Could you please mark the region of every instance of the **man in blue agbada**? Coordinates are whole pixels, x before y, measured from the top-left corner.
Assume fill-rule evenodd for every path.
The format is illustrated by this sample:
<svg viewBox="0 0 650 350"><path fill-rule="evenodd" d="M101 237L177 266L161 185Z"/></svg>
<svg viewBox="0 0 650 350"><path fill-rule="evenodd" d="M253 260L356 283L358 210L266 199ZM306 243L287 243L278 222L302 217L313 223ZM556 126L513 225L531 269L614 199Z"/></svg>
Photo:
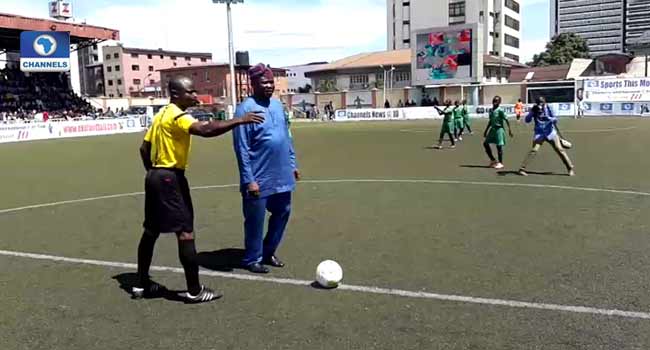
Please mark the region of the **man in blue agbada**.
<svg viewBox="0 0 650 350"><path fill-rule="evenodd" d="M240 190L242 194L245 238L245 253L242 263L245 268L254 273L268 273L269 269L265 265L280 267L285 266L276 256L276 251L281 242L289 219L291 208L291 198L296 182L300 177L296 162L296 158L282 103L277 99L272 97L275 89L273 71L261 63L248 70L254 94L242 102L236 109L235 118L240 118L249 113L262 114L266 118L264 123L253 126L243 125L234 129L233 138L234 149L238 162L240 178ZM263 235L266 210L271 213L266 236Z"/></svg>

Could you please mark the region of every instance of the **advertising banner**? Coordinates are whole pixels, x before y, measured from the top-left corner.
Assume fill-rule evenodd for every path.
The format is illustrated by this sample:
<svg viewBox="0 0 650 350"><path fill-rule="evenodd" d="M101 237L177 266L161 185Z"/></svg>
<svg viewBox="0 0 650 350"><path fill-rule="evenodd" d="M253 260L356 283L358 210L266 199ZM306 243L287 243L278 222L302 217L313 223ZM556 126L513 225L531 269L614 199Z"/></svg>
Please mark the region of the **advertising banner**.
<svg viewBox="0 0 650 350"><path fill-rule="evenodd" d="M140 132L145 130L141 125L140 118L129 118L98 120L76 121L45 122L6 124L0 124L0 143L27 141L49 139L90 136L107 135L123 133Z"/></svg>
<svg viewBox="0 0 650 350"><path fill-rule="evenodd" d="M584 81L583 94L585 102L629 102L650 101L650 78L630 78L626 79L594 79Z"/></svg>

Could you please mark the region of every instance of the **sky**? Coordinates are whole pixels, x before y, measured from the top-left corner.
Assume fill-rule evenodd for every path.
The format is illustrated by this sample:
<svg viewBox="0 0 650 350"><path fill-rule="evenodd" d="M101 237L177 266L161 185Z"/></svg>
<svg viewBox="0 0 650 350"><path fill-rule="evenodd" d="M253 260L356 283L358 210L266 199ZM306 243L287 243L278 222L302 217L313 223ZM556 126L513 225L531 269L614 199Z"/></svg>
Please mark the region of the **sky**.
<svg viewBox="0 0 650 350"><path fill-rule="evenodd" d="M275 67L301 64L318 61L330 61L363 52L386 50L386 9L385 0L245 0L244 4L233 5L233 21L235 49L249 51L252 63L263 62ZM228 43L225 5L214 4L209 0L72 0L73 10L76 21L120 30L121 41L125 46L186 51L209 52L213 54L213 62L228 62ZM549 0L522 0L522 61L528 61L534 54L543 50L549 36ZM48 18L48 0L1 0L0 12L35 17Z"/></svg>

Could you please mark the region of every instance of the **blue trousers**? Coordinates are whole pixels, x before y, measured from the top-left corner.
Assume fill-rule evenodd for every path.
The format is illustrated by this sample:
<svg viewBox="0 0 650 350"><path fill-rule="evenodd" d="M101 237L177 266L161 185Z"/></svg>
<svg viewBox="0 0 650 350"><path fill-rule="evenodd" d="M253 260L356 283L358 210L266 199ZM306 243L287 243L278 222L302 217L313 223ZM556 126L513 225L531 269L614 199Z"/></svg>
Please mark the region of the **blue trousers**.
<svg viewBox="0 0 650 350"><path fill-rule="evenodd" d="M245 254L242 262L245 267L254 263L259 263L265 258L269 258L274 255L278 247L281 242L290 216L291 208L291 192L284 192L275 194L262 198L251 198L245 197L243 200L243 212L245 219L244 225L245 237ZM263 235L266 210L271 213L266 236Z"/></svg>

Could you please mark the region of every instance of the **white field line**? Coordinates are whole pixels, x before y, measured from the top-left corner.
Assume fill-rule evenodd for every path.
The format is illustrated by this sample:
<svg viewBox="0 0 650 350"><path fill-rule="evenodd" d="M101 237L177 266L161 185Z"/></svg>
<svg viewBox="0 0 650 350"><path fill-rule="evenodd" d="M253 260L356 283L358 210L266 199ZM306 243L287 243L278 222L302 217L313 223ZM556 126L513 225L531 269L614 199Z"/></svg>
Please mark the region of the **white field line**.
<svg viewBox="0 0 650 350"><path fill-rule="evenodd" d="M470 181L450 180L403 179L332 179L330 180L303 180L299 183L323 184L340 183L397 183L420 184L446 184L463 185L528 188L545 189L551 189L606 193L641 196L650 196L650 193L631 190L623 190L602 188L582 187L558 185L518 183ZM31 209L33 209L100 200L144 195L143 191L102 196L46 203L4 209L0 210L0 214L15 212ZM238 188L239 184L228 184L224 185L212 185L192 187L192 190L199 190L223 188Z"/></svg>
<svg viewBox="0 0 650 350"><path fill-rule="evenodd" d="M584 306L577 306L498 299L424 292L420 292L389 288L369 286L341 284L337 290L412 298L436 300L485 305L564 312L639 319L650 319L650 313L646 312L620 310L616 309L606 309ZM67 263L129 269L136 269L137 265L133 263L118 262L64 257L49 255L0 250L0 255L7 256ZM200 275L232 279L298 286L309 286L314 282L307 280L284 278L265 277L254 275L222 272L206 270L201 270ZM152 266L150 270L177 273L184 273L182 268L162 266Z"/></svg>

